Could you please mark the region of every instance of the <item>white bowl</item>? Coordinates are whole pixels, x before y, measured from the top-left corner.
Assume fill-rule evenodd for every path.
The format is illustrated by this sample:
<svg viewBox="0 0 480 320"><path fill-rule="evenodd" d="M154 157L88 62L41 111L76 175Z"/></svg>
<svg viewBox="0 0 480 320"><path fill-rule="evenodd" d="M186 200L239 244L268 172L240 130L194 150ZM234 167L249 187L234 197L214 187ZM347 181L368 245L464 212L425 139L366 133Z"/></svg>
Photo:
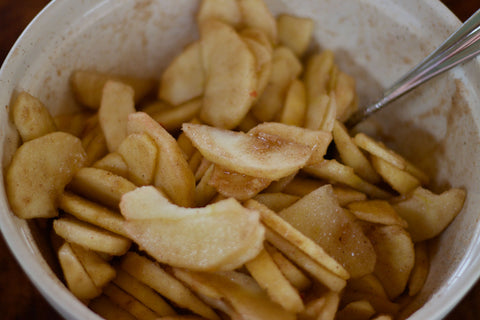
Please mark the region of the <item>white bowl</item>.
<svg viewBox="0 0 480 320"><path fill-rule="evenodd" d="M101 71L158 77L167 63L186 44L197 37L194 15L198 6L197 1L187 0L165 1L137 0L84 0L80 1L52 1L28 27L17 42L5 61L0 73L0 106L0 142L1 166L5 167L17 145L18 138L9 121L8 108L12 93L24 90L41 99L53 114L73 110L75 106L68 84L69 74L76 69L96 69ZM480 75L478 61L473 61L438 78L398 102L397 106L381 112L375 119L388 141L409 158L435 177L435 185L439 190L448 183L453 186L465 188L468 192L464 209L440 238L432 243L432 265L426 285L413 304L413 309L423 306L409 319L440 319L446 315L476 281L480 272L480 225L478 219L480 176L476 163L480 160L479 109ZM460 24L459 20L437 0L277 0L266 0L273 13L287 12L315 19L316 23L314 35L317 47L332 49L341 68L357 78L361 104L373 98L439 44ZM47 300L65 317L71 319L99 319L96 315L74 298L47 264L48 257L33 225L15 217L8 206L3 183L0 187L0 224L4 237L23 269Z"/></svg>

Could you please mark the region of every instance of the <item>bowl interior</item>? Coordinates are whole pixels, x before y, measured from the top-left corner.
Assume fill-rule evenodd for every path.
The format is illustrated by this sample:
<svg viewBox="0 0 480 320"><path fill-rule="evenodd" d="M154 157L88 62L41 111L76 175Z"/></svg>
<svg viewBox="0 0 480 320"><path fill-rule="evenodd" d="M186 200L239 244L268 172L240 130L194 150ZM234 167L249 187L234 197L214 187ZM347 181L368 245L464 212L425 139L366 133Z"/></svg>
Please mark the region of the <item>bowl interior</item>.
<svg viewBox="0 0 480 320"><path fill-rule="evenodd" d="M189 0L165 1L131 0L88 0L84 1L54 1L35 19L16 44L0 71L0 104L7 107L0 109L0 158L4 169L18 144L18 138L9 121L8 108L12 94L24 90L41 99L53 114L66 113L76 108L69 86L69 76L74 69L95 69L100 71L158 78L166 65L185 45L198 37L195 19L198 2ZM439 1L359 0L329 1L309 0L266 0L273 13L290 13L316 20L313 50L332 49L341 68L356 78L361 105L368 102L444 40L460 23ZM438 191L450 185L472 191L480 189L480 173L475 163L480 159L479 112L475 107L480 101L476 92L480 92L480 72L478 62L473 61L433 80L381 112L366 124L363 129L381 136L390 145L435 178L433 187ZM427 302L411 319L441 319L476 281L480 269L478 237L480 232L476 210L480 198L470 191L463 211L441 237L431 243L432 264L428 280L422 292L412 304L412 311ZM0 191L0 222L3 234L25 271L50 302L67 318L92 319L98 318L71 295L57 278L45 258L43 244L35 239L35 228L14 216L9 209L2 183Z"/></svg>

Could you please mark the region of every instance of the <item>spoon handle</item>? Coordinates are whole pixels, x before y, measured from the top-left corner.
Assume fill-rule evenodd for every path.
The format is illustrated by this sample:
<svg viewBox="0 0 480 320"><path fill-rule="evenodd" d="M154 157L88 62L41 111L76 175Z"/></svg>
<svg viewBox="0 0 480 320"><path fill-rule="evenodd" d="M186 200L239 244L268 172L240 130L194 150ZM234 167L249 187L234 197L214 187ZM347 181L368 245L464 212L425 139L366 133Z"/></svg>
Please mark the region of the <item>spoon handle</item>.
<svg viewBox="0 0 480 320"><path fill-rule="evenodd" d="M386 105L430 79L439 74L452 68L457 65L470 59L480 54L480 10L478 10L456 31L444 42L440 46L389 88L385 90L381 99L370 105L355 112L346 122L346 126L351 128Z"/></svg>

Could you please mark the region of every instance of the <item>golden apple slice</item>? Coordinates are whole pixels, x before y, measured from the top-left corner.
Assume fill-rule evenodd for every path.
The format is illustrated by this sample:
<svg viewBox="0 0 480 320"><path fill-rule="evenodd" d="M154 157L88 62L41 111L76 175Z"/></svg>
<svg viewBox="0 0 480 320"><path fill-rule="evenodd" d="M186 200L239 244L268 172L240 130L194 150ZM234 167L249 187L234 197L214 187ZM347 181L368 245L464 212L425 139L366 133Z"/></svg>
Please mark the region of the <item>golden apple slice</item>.
<svg viewBox="0 0 480 320"><path fill-rule="evenodd" d="M350 280L347 285L346 290L358 292L362 293L366 293L374 295L388 299L387 295L383 286L376 276L372 274L368 274L360 278Z"/></svg>
<svg viewBox="0 0 480 320"><path fill-rule="evenodd" d="M194 200L195 178L186 161L182 151L173 137L158 123L145 113L141 112L137 112L129 116L127 127L128 134L137 133L146 133L153 139L157 147L158 151L157 161L154 180L154 185L160 187L174 203L187 207L193 206Z"/></svg>
<svg viewBox="0 0 480 320"><path fill-rule="evenodd" d="M312 281L292 262L288 259L277 249L271 245L265 242L265 249L269 254L282 273L288 280L297 290L302 291L308 289L312 285Z"/></svg>
<svg viewBox="0 0 480 320"><path fill-rule="evenodd" d="M290 242L276 232L266 227L266 239L276 248L303 270L307 272L310 276L329 289L335 292L340 292L346 285L347 281L332 272L319 263L303 251L296 245Z"/></svg>
<svg viewBox="0 0 480 320"><path fill-rule="evenodd" d="M124 193L134 190L137 185L122 177L105 170L90 167L80 169L75 175L68 186L69 190L70 190L89 199L112 208L117 208L121 198Z"/></svg>
<svg viewBox="0 0 480 320"><path fill-rule="evenodd" d="M339 293L335 292L329 291L316 300L317 303L322 302L317 305L316 311L313 318L316 319L321 319L330 320L337 319L335 318L340 302L340 297Z"/></svg>
<svg viewBox="0 0 480 320"><path fill-rule="evenodd" d="M303 168L306 172L318 178L340 183L349 186L374 198L387 199L391 197L389 193L370 183L364 180L354 173L353 168L344 165L333 159L331 160L323 160L316 164Z"/></svg>
<svg viewBox="0 0 480 320"><path fill-rule="evenodd" d="M351 319L360 320L366 320L370 319L376 312L372 305L366 300L358 300L360 301L355 301L348 304L342 309L337 312L335 319L342 320L353 320Z"/></svg>
<svg viewBox="0 0 480 320"><path fill-rule="evenodd" d="M305 86L302 81L298 79L294 79L291 83L287 91L286 95L285 102L280 121L285 124L303 127L305 119L307 107L306 92Z"/></svg>
<svg viewBox="0 0 480 320"><path fill-rule="evenodd" d="M87 123L87 120L91 117L91 113L87 111L80 111L74 113L62 114L56 115L53 120L58 131L69 133L77 137L80 137L82 133L83 133Z"/></svg>
<svg viewBox="0 0 480 320"><path fill-rule="evenodd" d="M409 278L408 283L408 295L413 296L417 295L423 287L428 275L430 264L428 253L427 242L420 242L415 244L415 263Z"/></svg>
<svg viewBox="0 0 480 320"><path fill-rule="evenodd" d="M198 287L202 287L202 292L213 298L219 297L223 300L228 302L236 313L241 315L245 319L276 319L280 320L295 319L294 314L286 310L280 305L271 301L267 295L251 277L237 272L205 273L186 271L188 270L181 270L182 273L186 273L190 279L190 283L196 282Z"/></svg>
<svg viewBox="0 0 480 320"><path fill-rule="evenodd" d="M66 241L80 245L91 250L118 256L125 254L130 247L131 243L129 239L92 225L70 217L62 217L62 218L54 220L53 225L56 234L65 239Z"/></svg>
<svg viewBox="0 0 480 320"><path fill-rule="evenodd" d="M163 73L161 79L158 95L158 97L174 106L176 106L195 98L199 97L203 94L205 79L202 63L201 46L199 40L189 45L178 55L174 59Z"/></svg>
<svg viewBox="0 0 480 320"><path fill-rule="evenodd" d="M137 279L180 307L190 310L199 315L212 320L220 320L219 316L207 305L203 302L177 279L168 273L158 264L148 259L133 252L128 252L122 259L121 264L121 268Z"/></svg>
<svg viewBox="0 0 480 320"><path fill-rule="evenodd" d="M238 0L240 10L244 26L252 28L257 28L263 31L268 37L272 43L277 43L277 28L275 19L264 2L263 0Z"/></svg>
<svg viewBox="0 0 480 320"><path fill-rule="evenodd" d="M313 32L314 24L314 20L307 18L302 18L286 14L282 14L277 17L277 26L279 43L288 47L299 57L303 55L307 49L310 43Z"/></svg>
<svg viewBox="0 0 480 320"><path fill-rule="evenodd" d="M300 197L302 197L324 185L328 183L319 179L315 179L307 177L300 176L296 176L295 178L282 189L282 192Z"/></svg>
<svg viewBox="0 0 480 320"><path fill-rule="evenodd" d="M364 234L360 225L355 222L355 218L349 213L341 208L338 203L333 192L331 185L326 185L310 193L289 207L281 211L278 215L321 247L331 256L337 261L341 263L353 279L371 273L375 265L375 252L369 240Z"/></svg>
<svg viewBox="0 0 480 320"><path fill-rule="evenodd" d="M286 47L278 47L273 51L271 71L267 86L252 108L252 114L260 121L273 121L276 116L280 116L281 110L284 104L286 93L292 81L298 77L302 70L302 64L291 50Z"/></svg>
<svg viewBox="0 0 480 320"><path fill-rule="evenodd" d="M161 316L174 315L176 314L172 307L156 292L148 286L143 283L119 267L116 271L117 275L113 281L118 287L129 294L134 297L156 313Z"/></svg>
<svg viewBox="0 0 480 320"><path fill-rule="evenodd" d="M88 305L89 308L100 316L105 319L126 320L137 320L133 315L121 308L104 295L100 295L102 296L97 297L89 302Z"/></svg>
<svg viewBox="0 0 480 320"><path fill-rule="evenodd" d="M128 169L128 179L139 186L146 185L150 185L153 181L155 171L157 162L157 155L158 151L155 143L149 135L145 133L131 133L119 144L117 151L120 154L127 165Z"/></svg>
<svg viewBox="0 0 480 320"><path fill-rule="evenodd" d="M95 285L92 279L88 274L73 251L69 243L65 243L58 249L58 258L69 290L78 298L88 300L98 296L101 294L101 290L97 287Z"/></svg>
<svg viewBox="0 0 480 320"><path fill-rule="evenodd" d="M280 193L263 193L256 195L253 199L258 202L268 207L271 211L277 212L291 205L300 199L300 197L293 195L288 194L279 192Z"/></svg>
<svg viewBox="0 0 480 320"><path fill-rule="evenodd" d="M349 279L349 274L342 266L342 265L324 251L325 250L312 240L303 234L279 215L269 209L265 206L253 200L249 200L245 204L246 207L253 210L257 210L260 214L261 219L264 224L275 231L281 236L304 252L320 265L324 267L331 272L343 279ZM296 205L296 203L286 209L287 210ZM314 224L316 223L310 220L310 223ZM285 210L280 211L284 212Z"/></svg>
<svg viewBox="0 0 480 320"><path fill-rule="evenodd" d="M235 269L254 257L261 250L264 237L264 229L260 223L258 213L244 208L235 199L224 200L203 208L182 208L171 203L154 187L149 186L136 189L123 197L120 205L121 211L127 220L125 227L131 238L142 248L158 261L179 267L184 267L194 270L216 270ZM235 261L236 265L232 265L231 261Z"/></svg>
<svg viewBox="0 0 480 320"><path fill-rule="evenodd" d="M128 167L123 158L120 154L114 152L112 153L108 153L107 155L93 163L92 166L94 168L100 169L111 172L116 175L120 176L126 179L128 178Z"/></svg>
<svg viewBox="0 0 480 320"><path fill-rule="evenodd" d="M204 91L203 104L200 114L201 119L207 123L215 126L230 129L236 127L248 112L255 97L257 83L256 64L254 55L242 39L231 26L217 20L205 20L200 26L201 42L201 48L206 81Z"/></svg>
<svg viewBox="0 0 480 320"><path fill-rule="evenodd" d="M302 311L304 308L303 302L298 292L288 281L282 273L270 255L266 250L262 250L255 258L247 262L245 265L250 274L267 293L272 300L273 301L283 306L288 311L296 313Z"/></svg>
<svg viewBox="0 0 480 320"><path fill-rule="evenodd" d="M328 84L330 77L330 72L334 65L334 56L333 52L329 50L326 50L320 53L312 55L308 60L305 68L304 79L307 91L308 102L310 103L315 100L316 97L323 94L328 94Z"/></svg>
<svg viewBox="0 0 480 320"><path fill-rule="evenodd" d="M208 184L213 187L222 195L226 197L232 197L241 201L250 199L266 188L272 181L268 179L254 177L226 170L220 166L216 165L215 164L212 176L210 178Z"/></svg>
<svg viewBox="0 0 480 320"><path fill-rule="evenodd" d="M11 110L13 121L24 143L25 142L40 137L51 132L56 131L56 126L54 121L48 110L46 108L41 101L26 92L19 93L11 107Z"/></svg>
<svg viewBox="0 0 480 320"><path fill-rule="evenodd" d="M184 122L190 122L199 112L202 106L203 102L202 98L198 98L186 102L179 105L175 107L163 110L158 112L154 112L150 113L151 117L161 125L162 127L171 132L179 129Z"/></svg>
<svg viewBox="0 0 480 320"><path fill-rule="evenodd" d="M133 315L136 319L145 320L150 320L157 319L158 315L156 314L150 309L137 300L136 298L125 292L119 288L115 284L109 283L103 290L103 295L107 296L107 297L119 307Z"/></svg>
<svg viewBox="0 0 480 320"><path fill-rule="evenodd" d="M133 88L120 82L112 81L107 81L103 89L102 98L98 114L99 123L105 136L105 137L109 152L115 151L119 145L127 135L127 119L129 114L135 112L134 96L134 92Z"/></svg>
<svg viewBox="0 0 480 320"><path fill-rule="evenodd" d="M289 175L295 172L306 164L313 152L312 148L285 140L278 136L265 134L260 134L256 137L240 132L235 132L212 127L204 125L184 124L182 128L197 149L199 149L203 156L212 162L220 165L229 170L235 171L239 173L261 178L276 180Z"/></svg>
<svg viewBox="0 0 480 320"><path fill-rule="evenodd" d="M333 186L333 190L338 202L340 206L344 207L350 203L352 202L359 201L364 201L368 198L367 197L364 193L357 191L348 187L338 186Z"/></svg>
<svg viewBox="0 0 480 320"><path fill-rule="evenodd" d="M325 94L321 94L316 96L315 96L313 100L309 101L307 106L305 122L304 126L309 129L316 130L324 130L330 132L333 130L334 122L336 118L336 101L334 96Z"/></svg>
<svg viewBox="0 0 480 320"><path fill-rule="evenodd" d="M116 271L110 264L100 257L100 255L93 251L76 244L70 243L71 248L76 256L83 266L87 273L89 275L96 287L102 288L112 280L116 275Z"/></svg>
<svg viewBox="0 0 480 320"><path fill-rule="evenodd" d="M135 90L134 99L136 104L138 102L143 98L152 90L155 85L155 81L149 79L127 76L111 75L95 71L83 70L77 70L72 73L71 79L71 86L77 100L83 105L91 109L97 109L100 107L102 96L102 91L105 84L108 80L118 81L130 86Z"/></svg>
<svg viewBox="0 0 480 320"><path fill-rule="evenodd" d="M266 45L259 41L248 36L244 36L242 32L242 39L254 55L256 62L256 66L257 80L256 90L253 94L255 99L262 95L269 81L272 69L272 49L270 43L266 44Z"/></svg>
<svg viewBox="0 0 480 320"><path fill-rule="evenodd" d="M335 83L332 89L332 93L335 95L337 108L337 119L342 122L346 121L358 108L358 98L356 92L356 86L355 79L349 75L339 70L335 78Z"/></svg>
<svg viewBox="0 0 480 320"><path fill-rule="evenodd" d="M374 140L374 139L363 133L357 133L354 138L354 142L361 148L368 152L372 155L382 159L385 161L398 168L405 171L413 176L424 184L428 184L429 178L424 172L415 166L400 155L394 151L386 147L382 142Z"/></svg>
<svg viewBox="0 0 480 320"><path fill-rule="evenodd" d="M406 171L399 168L386 161L381 158L371 154L371 160L372 164L375 169L390 186L396 191L403 195L407 194L417 188L421 183L418 179Z"/></svg>
<svg viewBox="0 0 480 320"><path fill-rule="evenodd" d="M241 24L242 20L242 16L240 10L239 5L237 0L202 0L197 15L197 22L199 25L204 21L210 19L216 19L226 23L236 28Z"/></svg>
<svg viewBox="0 0 480 320"><path fill-rule="evenodd" d="M346 205L350 212L354 214L358 219L373 223L383 224L388 225L398 225L406 229L408 226L407 222L400 217L395 210L387 201L381 200L367 200L365 201L356 201Z"/></svg>
<svg viewBox="0 0 480 320"><path fill-rule="evenodd" d="M211 164L201 179L198 183L195 189L195 203L194 201L196 207L202 207L208 204L217 194L217 192L215 188L209 185L209 182L214 170L215 165Z"/></svg>
<svg viewBox="0 0 480 320"><path fill-rule="evenodd" d="M367 158L353 141L344 125L340 121L335 121L333 132L333 138L337 150L343 163L348 166L353 168L356 174L369 182L374 184L379 183L381 179L372 166Z"/></svg>
<svg viewBox="0 0 480 320"><path fill-rule="evenodd" d="M294 142L299 144L303 144L311 148L313 152L307 164L314 164L320 162L323 158L332 139L332 134L329 132L318 130L311 130L281 123L271 122L267 122L258 125L250 130L248 134L255 136L261 136L261 133L278 136L285 140Z"/></svg>
<svg viewBox="0 0 480 320"><path fill-rule="evenodd" d="M442 232L458 214L461 210L465 200L466 194L463 189L453 188L446 191L441 194L435 194L428 190L418 186L406 199L401 199L394 202L393 207L400 216L407 221L408 225L407 231L409 232L414 242L417 242L433 238Z"/></svg>
<svg viewBox="0 0 480 320"><path fill-rule="evenodd" d="M364 225L365 233L372 243L377 257L375 267L374 274L382 283L389 298L393 300L401 294L406 288L410 274L413 268L415 261L415 256L414 245L408 232L398 225L385 226L371 224L373 225Z"/></svg>
<svg viewBox="0 0 480 320"><path fill-rule="evenodd" d="M128 236L124 228L125 219L117 212L112 211L94 202L92 202L70 192L64 192L59 198L58 202L59 204L59 208L68 213L74 216L78 219L87 222L115 233L126 237Z"/></svg>
<svg viewBox="0 0 480 320"><path fill-rule="evenodd" d="M64 188L86 161L86 155L79 139L69 134L61 132L54 132L25 143L17 149L7 170L5 180L7 197L14 213L18 216L25 219L44 217L57 217L56 201L58 196L62 193Z"/></svg>

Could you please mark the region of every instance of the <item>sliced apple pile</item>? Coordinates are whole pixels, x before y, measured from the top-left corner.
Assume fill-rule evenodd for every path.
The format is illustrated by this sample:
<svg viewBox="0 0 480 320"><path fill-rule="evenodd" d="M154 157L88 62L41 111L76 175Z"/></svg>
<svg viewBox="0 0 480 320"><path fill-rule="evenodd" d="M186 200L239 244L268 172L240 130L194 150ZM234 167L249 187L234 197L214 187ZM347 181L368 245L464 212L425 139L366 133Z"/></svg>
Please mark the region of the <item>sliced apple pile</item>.
<svg viewBox="0 0 480 320"><path fill-rule="evenodd" d="M314 52L311 39L315 29L313 19L283 13L275 19L264 0L200 0L196 17L200 37L181 49L160 74L156 92L151 92L155 81L80 70L73 72L70 85L80 108L71 114L52 115L40 100L23 91L12 98L11 116L22 143L5 169L6 192L12 209L20 218L50 218L51 239L67 288L89 308L105 319L294 320L394 319L427 281L429 265L427 240L440 235L462 209L467 192L456 187L437 195L426 189L430 180L424 172L399 154L363 133L351 134L342 123L359 107L354 79L336 65L333 51Z"/></svg>
<svg viewBox="0 0 480 320"><path fill-rule="evenodd" d="M243 207L233 199L224 200L207 206L203 208L183 208L170 203L161 192L151 186L146 186L135 190L123 196L120 205L121 212L127 220L125 226L127 232L136 243L158 261L178 267L188 268L194 270L229 270L237 268L257 255L262 248L264 237L264 227L260 224L258 213Z"/></svg>

